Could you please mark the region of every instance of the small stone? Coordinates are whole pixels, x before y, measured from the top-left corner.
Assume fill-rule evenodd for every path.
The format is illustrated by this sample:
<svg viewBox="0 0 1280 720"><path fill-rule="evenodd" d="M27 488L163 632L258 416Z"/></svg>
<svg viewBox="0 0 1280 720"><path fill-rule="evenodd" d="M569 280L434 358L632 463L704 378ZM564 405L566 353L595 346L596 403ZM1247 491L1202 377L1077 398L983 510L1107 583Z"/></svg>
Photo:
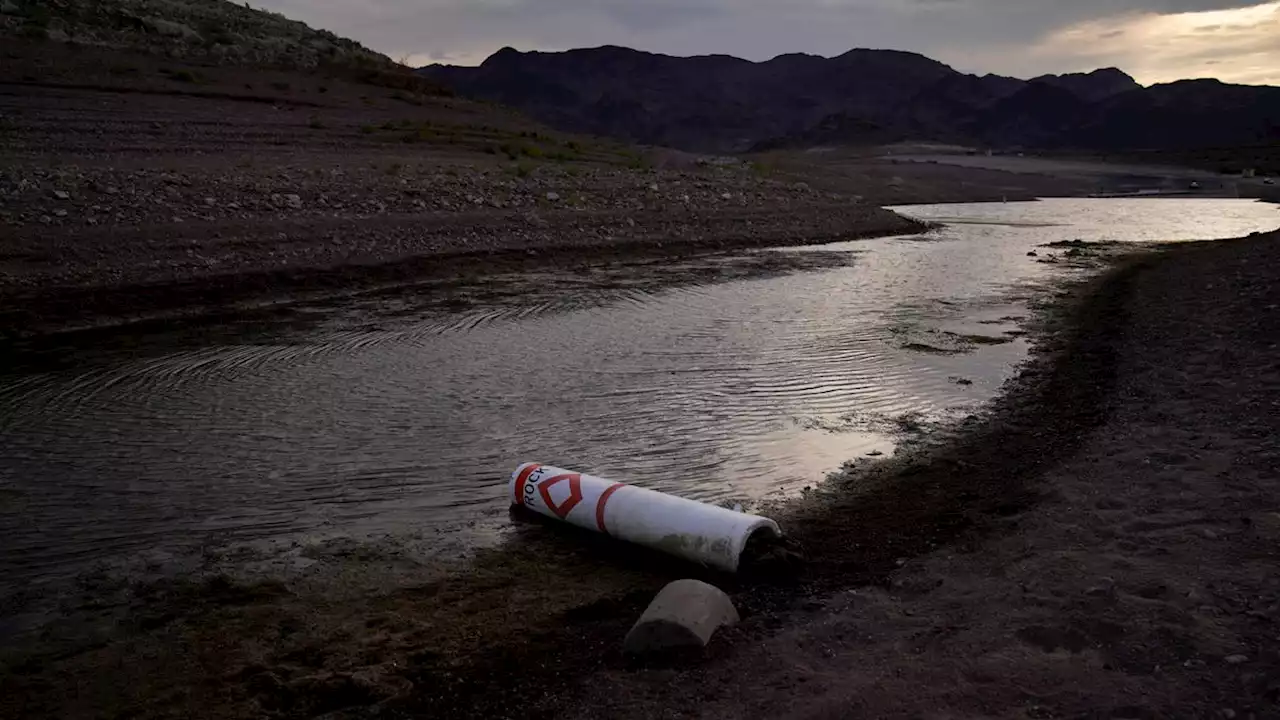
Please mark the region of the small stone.
<svg viewBox="0 0 1280 720"><path fill-rule="evenodd" d="M1219 535L1211 529L1206 528L1201 531L1201 535L1206 539L1211 540L1215 540L1219 539Z"/></svg>
<svg viewBox="0 0 1280 720"><path fill-rule="evenodd" d="M86 219L86 224L90 226L94 226L98 225L99 221L95 217L90 217Z"/></svg>
<svg viewBox="0 0 1280 720"><path fill-rule="evenodd" d="M545 196L547 200L553 202L558 201L562 198L558 193L554 192L548 192Z"/></svg>
<svg viewBox="0 0 1280 720"><path fill-rule="evenodd" d="M1224 662L1230 665L1240 665L1248 662L1250 658L1248 656L1240 654L1234 654L1236 655L1231 655L1224 658Z"/></svg>
<svg viewBox="0 0 1280 720"><path fill-rule="evenodd" d="M721 195L722 200L731 200L733 196L730 192L726 192Z"/></svg>
<svg viewBox="0 0 1280 720"><path fill-rule="evenodd" d="M214 207L216 204L216 199L212 197L205 197L204 202L205 206L210 207Z"/></svg>
<svg viewBox="0 0 1280 720"><path fill-rule="evenodd" d="M627 654L638 655L683 650L699 650L705 647L714 633L722 626L730 626L738 622L739 616L731 601L725 593L717 588L701 581L686 579L670 583L658 594L624 639L624 649Z"/></svg>
<svg viewBox="0 0 1280 720"><path fill-rule="evenodd" d="M303 205L302 199L296 194L285 194L283 197L284 203L293 209L301 209Z"/></svg>
<svg viewBox="0 0 1280 720"><path fill-rule="evenodd" d="M40 222L46 225L52 223L52 218L47 215L42 215L40 218Z"/></svg>
<svg viewBox="0 0 1280 720"><path fill-rule="evenodd" d="M1115 581L1107 577L1101 584L1088 588L1085 593L1088 597L1111 597L1115 595Z"/></svg>
<svg viewBox="0 0 1280 720"><path fill-rule="evenodd" d="M54 210L54 215L60 218L64 218L68 216L68 211L62 209Z"/></svg>
<svg viewBox="0 0 1280 720"><path fill-rule="evenodd" d="M70 200L70 195L68 192L60 190L55 190L53 193L54 197L59 200Z"/></svg>
<svg viewBox="0 0 1280 720"><path fill-rule="evenodd" d="M1237 712L1229 708L1225 708L1220 711L1220 716L1226 720L1234 720L1237 716Z"/></svg>

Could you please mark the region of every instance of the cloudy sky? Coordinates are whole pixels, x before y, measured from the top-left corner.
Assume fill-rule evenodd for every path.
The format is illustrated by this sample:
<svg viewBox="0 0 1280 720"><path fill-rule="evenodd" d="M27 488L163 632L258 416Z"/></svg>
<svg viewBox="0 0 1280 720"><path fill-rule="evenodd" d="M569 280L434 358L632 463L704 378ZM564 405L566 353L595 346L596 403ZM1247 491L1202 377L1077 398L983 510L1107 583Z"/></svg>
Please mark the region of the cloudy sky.
<svg viewBox="0 0 1280 720"><path fill-rule="evenodd" d="M891 48L921 52L965 71L1029 77L1048 72L1082 71L1117 65L1147 84L1192 77L1216 77L1229 82L1280 85L1280 1L1216 0L250 0L255 7L263 7L358 40L400 61L476 64L504 45L523 50L556 50L612 44L677 55L724 53L761 61L790 51L834 56L855 47Z"/></svg>

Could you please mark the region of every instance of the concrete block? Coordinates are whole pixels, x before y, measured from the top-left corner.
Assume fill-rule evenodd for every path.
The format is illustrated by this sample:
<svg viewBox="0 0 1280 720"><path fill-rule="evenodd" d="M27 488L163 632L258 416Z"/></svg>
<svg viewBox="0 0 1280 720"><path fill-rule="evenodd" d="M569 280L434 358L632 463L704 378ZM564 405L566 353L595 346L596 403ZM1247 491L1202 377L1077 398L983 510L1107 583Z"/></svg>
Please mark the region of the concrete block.
<svg viewBox="0 0 1280 720"><path fill-rule="evenodd" d="M626 636L623 649L629 655L642 655L704 648L719 627L733 625L739 621L739 616L729 597L716 587L696 580L686 579L670 583L658 594Z"/></svg>

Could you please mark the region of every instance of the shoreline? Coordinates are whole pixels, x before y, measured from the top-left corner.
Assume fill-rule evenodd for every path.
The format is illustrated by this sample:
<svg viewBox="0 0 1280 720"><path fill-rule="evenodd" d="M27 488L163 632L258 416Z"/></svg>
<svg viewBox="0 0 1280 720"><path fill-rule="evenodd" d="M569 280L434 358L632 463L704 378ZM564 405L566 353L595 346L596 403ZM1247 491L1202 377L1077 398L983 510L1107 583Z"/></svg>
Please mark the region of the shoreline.
<svg viewBox="0 0 1280 720"><path fill-rule="evenodd" d="M166 654L176 648L234 636L239 647L226 662L245 666L235 681L242 709L285 701L314 710L331 701L330 694L357 683L376 706L395 713L446 710L457 717L492 717L511 710L510 668L520 667L520 687L574 691L564 672L608 672L622 663L617 641L662 583L697 571L637 548L621 548L592 534L517 525L514 538L464 564L440 562L425 570L425 578L388 592L370 591L378 584L367 579L345 580L341 587L301 592L280 583L234 580L222 575L154 584L121 604L126 627L159 613L166 618L157 632L141 636L129 633L115 648L69 654L89 672L117 652ZM982 453L1003 452L1010 423L1028 445L1019 456L1034 466L1069 448L1061 443L1047 443L1033 429L1042 421L1039 404L1062 388L1080 394L1079 406L1058 418L1068 427L1093 422L1106 385L1073 373L1072 352L1089 322L1105 316L1122 292L1115 279L1150 260L1138 260L1076 289L1069 307L1039 308L1036 335L1049 341L1030 366L998 396L997 407L976 426L962 427L945 445L878 462L782 508L778 518L805 547L809 563L801 577L704 577L730 591L748 621L728 634L729 648L785 618L793 609L837 588L885 584L903 560L949 544L972 542L984 523L1015 513L1034 502L1001 476L962 489L944 481ZM292 661L249 661L270 649L273 624L302 615L316 623L299 643L330 659L300 677ZM340 629L388 617L373 635L385 656L373 668L337 670L353 661ZM414 660L396 639L420 625L428 617L429 637L412 641ZM1039 372L1056 361L1067 375L1046 381ZM355 598L342 609L330 607L332 595L351 593ZM874 544L850 547L849 533L878 538ZM1028 383L1041 390L1030 399L1020 391ZM247 605L227 604L226 596L248 598ZM261 627L261 616L275 619Z"/></svg>
<svg viewBox="0 0 1280 720"><path fill-rule="evenodd" d="M685 254L824 243L926 232L929 224L880 209L852 204L825 204L796 209L762 209L698 213L683 218L648 213L638 219L617 214L585 219L576 213L544 214L533 233L511 231L530 222L526 216L474 218L466 227L466 240L456 241L462 223L448 218L437 230L413 217L379 222L354 220L289 223L290 232L318 238L314 244L324 245L323 238L338 233L348 240L361 234L377 236L372 243L386 242L386 235L406 237L423 251L399 258L326 264L309 260L273 270L271 261L250 250L244 257L226 260L227 265L243 270L205 274L194 268L167 270L161 278L102 285L109 271L88 267L78 280L59 286L10 287L0 292L11 308L0 313L0 337L21 338L298 304L474 276L632 259L679 258ZM105 234L96 242L112 242L128 229ZM218 243L235 242L222 232L211 233ZM87 241L82 236L70 241L83 246ZM162 229L139 235L144 240ZM147 264L161 262L158 253ZM265 234L260 227L248 233Z"/></svg>

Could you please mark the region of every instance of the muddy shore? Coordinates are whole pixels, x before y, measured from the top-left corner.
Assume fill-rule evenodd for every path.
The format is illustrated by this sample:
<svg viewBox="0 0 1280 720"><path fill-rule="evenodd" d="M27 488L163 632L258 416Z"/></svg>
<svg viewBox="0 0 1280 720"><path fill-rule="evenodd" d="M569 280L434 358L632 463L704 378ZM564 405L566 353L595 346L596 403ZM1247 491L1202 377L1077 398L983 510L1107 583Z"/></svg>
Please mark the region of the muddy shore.
<svg viewBox="0 0 1280 720"><path fill-rule="evenodd" d="M1272 475L1279 459L1280 385L1274 364L1277 295L1273 273L1278 234L1181 247L1127 261L1100 280L1067 291L1041 309L1038 352L987 416L970 420L945 444L858 466L778 513L808 557L801 574L712 579L730 590L744 615L743 625L720 636L701 663L661 667L630 666L620 655L618 640L658 586L691 571L666 559L528 525L510 543L472 559L421 564L402 549L336 544L312 551L313 572L263 583L220 572L236 558L211 558L206 572L177 583L87 579L62 621L7 652L2 679L5 714L17 717L351 717L447 714L452 717L889 716L941 713L1001 717L1270 717L1276 712L1280 660L1273 648L1280 607L1276 568L1280 509Z"/></svg>

